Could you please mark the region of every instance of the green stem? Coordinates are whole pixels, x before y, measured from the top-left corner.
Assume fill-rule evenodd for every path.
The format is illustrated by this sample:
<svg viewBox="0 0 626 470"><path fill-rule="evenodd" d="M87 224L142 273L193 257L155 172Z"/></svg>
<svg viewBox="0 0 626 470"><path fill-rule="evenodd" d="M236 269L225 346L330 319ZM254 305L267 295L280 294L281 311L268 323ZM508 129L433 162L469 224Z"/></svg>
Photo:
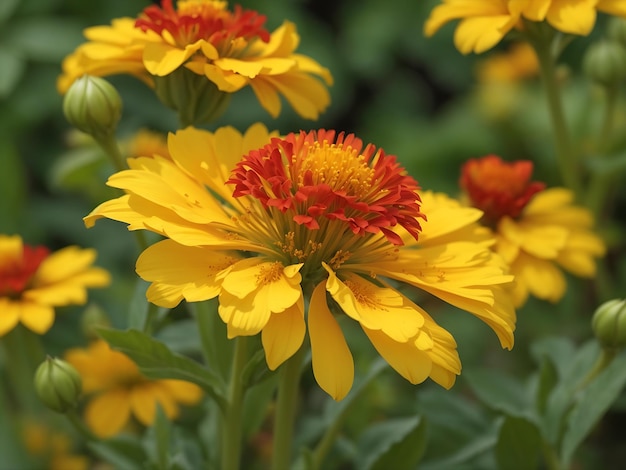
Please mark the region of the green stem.
<svg viewBox="0 0 626 470"><path fill-rule="evenodd" d="M590 384L605 368L609 366L617 354L617 349L611 349L603 348L600 356L596 362L593 367L586 376L576 388L575 395L577 394Z"/></svg>
<svg viewBox="0 0 626 470"><path fill-rule="evenodd" d="M148 302L148 308L146 317L145 322L143 326L143 332L147 334L152 334L155 330L155 325L158 312L158 306L152 303L153 302Z"/></svg>
<svg viewBox="0 0 626 470"><path fill-rule="evenodd" d="M562 465L554 448L545 441L542 444L542 449L544 457L544 461L548 470L562 470Z"/></svg>
<svg viewBox="0 0 626 470"><path fill-rule="evenodd" d="M585 199L590 210L593 212L597 219L601 218L607 197L610 191L613 172L601 168L593 173ZM597 142L596 148L597 158L601 159L605 159L610 149L609 146L614 126L617 107L617 100L620 89L616 86L610 86L606 88L605 110L603 124Z"/></svg>
<svg viewBox="0 0 626 470"><path fill-rule="evenodd" d="M552 124L557 160L564 185L576 193L577 197L582 197L580 192L581 186L577 162L573 149L570 135L565 118L556 70L556 61L553 49L553 42L555 38L554 32L543 27L544 25L531 25L529 29L530 40L536 51L540 67L540 72L547 99L548 108Z"/></svg>
<svg viewBox="0 0 626 470"><path fill-rule="evenodd" d="M222 470L239 470L241 455L242 433L242 414L244 391L243 386L242 373L248 359L247 342L248 338L244 337L236 337L235 352L232 365L230 383L228 393L228 406L224 413L222 451Z"/></svg>
<svg viewBox="0 0 626 470"><path fill-rule="evenodd" d="M28 337L35 334L28 331L21 325L17 325L14 329L5 335L1 340L5 358L4 365L12 393L12 398L21 410L33 412L41 408L41 404L35 394L33 381L35 371L39 363L45 359L39 340L35 337Z"/></svg>
<svg viewBox="0 0 626 470"><path fill-rule="evenodd" d="M96 441L100 439L92 433L81 418L75 409L73 409L66 412L65 415L68 420L81 436L88 441Z"/></svg>
<svg viewBox="0 0 626 470"><path fill-rule="evenodd" d="M125 159L121 152L115 135L112 132L111 134L94 136L94 138L110 159L116 171L122 171L128 168L125 162Z"/></svg>
<svg viewBox="0 0 626 470"><path fill-rule="evenodd" d="M291 461L291 451L292 447L297 400L300 383L300 377L303 357L306 351L306 347L302 347L281 367L278 391L277 405L274 423L272 463L272 470L289 470Z"/></svg>

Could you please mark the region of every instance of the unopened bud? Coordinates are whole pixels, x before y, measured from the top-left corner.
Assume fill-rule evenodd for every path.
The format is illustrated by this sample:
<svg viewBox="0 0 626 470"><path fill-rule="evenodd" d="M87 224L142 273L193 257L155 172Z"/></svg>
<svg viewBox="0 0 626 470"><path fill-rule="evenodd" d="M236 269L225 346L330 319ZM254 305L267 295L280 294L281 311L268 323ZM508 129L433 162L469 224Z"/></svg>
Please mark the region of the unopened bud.
<svg viewBox="0 0 626 470"><path fill-rule="evenodd" d="M613 86L626 79L626 49L619 43L615 41L604 40L591 44L588 48L583 59L583 69L588 77L600 84L606 86Z"/></svg>
<svg viewBox="0 0 626 470"><path fill-rule="evenodd" d="M592 319L592 327L595 336L602 346L606 348L618 349L626 346L626 299L614 299L601 304L596 310Z"/></svg>
<svg viewBox="0 0 626 470"><path fill-rule="evenodd" d="M82 381L80 375L74 367L65 361L55 358L47 357L45 361L37 369L34 380L36 392L43 403L49 408L60 413L64 413L77 405L82 389Z"/></svg>
<svg viewBox="0 0 626 470"><path fill-rule="evenodd" d="M111 326L110 320L102 308L94 304L89 304L83 312L80 322L82 331L87 338L92 339L98 338L97 329L102 327L106 328Z"/></svg>
<svg viewBox="0 0 626 470"><path fill-rule="evenodd" d="M122 102L117 90L107 81L98 77L84 75L74 82L65 95L63 103L63 110L67 119L73 126L97 139L113 135L121 116Z"/></svg>

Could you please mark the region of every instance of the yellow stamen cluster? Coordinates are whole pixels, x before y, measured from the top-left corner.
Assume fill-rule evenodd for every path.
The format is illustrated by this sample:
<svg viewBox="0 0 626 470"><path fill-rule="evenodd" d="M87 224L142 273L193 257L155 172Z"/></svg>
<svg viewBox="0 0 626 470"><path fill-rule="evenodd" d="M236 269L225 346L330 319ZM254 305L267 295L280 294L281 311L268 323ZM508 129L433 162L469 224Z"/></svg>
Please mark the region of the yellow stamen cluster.
<svg viewBox="0 0 626 470"><path fill-rule="evenodd" d="M283 242L279 241L275 243L283 252L290 255L295 258L300 262L304 262L308 257L310 255L316 252L321 248L323 244L319 242L314 242L311 240L307 240L307 247L304 249L296 248L295 233L291 231L285 234L285 241Z"/></svg>
<svg viewBox="0 0 626 470"><path fill-rule="evenodd" d="M267 264L260 266L259 272L257 276L257 284L258 286L270 284L279 280L282 275L284 267L279 261Z"/></svg>
<svg viewBox="0 0 626 470"><path fill-rule="evenodd" d="M307 144L307 148L301 161L297 181L301 186L304 182L304 175L310 171L314 184L326 184L336 191L344 191L348 194L362 199L371 189L374 171L368 164L363 155L359 155L356 150L349 146L330 144L325 140L324 142L315 142L311 145Z"/></svg>

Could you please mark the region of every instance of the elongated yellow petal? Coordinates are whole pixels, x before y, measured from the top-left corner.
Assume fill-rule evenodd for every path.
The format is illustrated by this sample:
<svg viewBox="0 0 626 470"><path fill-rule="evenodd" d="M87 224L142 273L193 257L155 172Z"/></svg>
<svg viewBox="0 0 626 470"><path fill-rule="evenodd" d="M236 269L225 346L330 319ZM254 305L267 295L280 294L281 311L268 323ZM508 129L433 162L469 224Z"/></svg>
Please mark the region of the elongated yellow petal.
<svg viewBox="0 0 626 470"><path fill-rule="evenodd" d="M306 331L306 325L304 319L304 304L302 300L282 312L272 314L268 322L262 331L262 342L267 363L270 370L275 370L285 361L295 354L302 345Z"/></svg>
<svg viewBox="0 0 626 470"><path fill-rule="evenodd" d="M106 438L111 437L119 433L128 421L131 407L128 392L129 391L119 388L99 395L89 401L85 409L85 421L94 434L101 438Z"/></svg>
<svg viewBox="0 0 626 470"><path fill-rule="evenodd" d="M320 387L335 400L341 400L346 396L352 385L354 377L354 365L352 356L340 327L328 308L326 301L326 290L325 281L316 286L312 295L309 310L308 323L312 354L312 365L315 378Z"/></svg>

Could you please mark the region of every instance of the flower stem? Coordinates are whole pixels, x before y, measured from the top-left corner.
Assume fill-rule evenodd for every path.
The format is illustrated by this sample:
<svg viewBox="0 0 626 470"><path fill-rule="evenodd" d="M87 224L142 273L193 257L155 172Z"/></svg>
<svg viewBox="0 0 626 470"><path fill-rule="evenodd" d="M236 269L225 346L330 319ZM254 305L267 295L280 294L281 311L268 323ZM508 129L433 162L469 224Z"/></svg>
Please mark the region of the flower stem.
<svg viewBox="0 0 626 470"><path fill-rule="evenodd" d="M68 420L72 425L79 433L80 435L88 441L95 441L99 440L87 427L75 409L73 409L66 412L65 415Z"/></svg>
<svg viewBox="0 0 626 470"><path fill-rule="evenodd" d="M601 217L606 201L607 196L611 188L611 183L614 173L603 168L599 168L592 175L586 197L587 205L594 214L597 220ZM617 108L617 100L620 89L616 86L608 86L606 89L605 110L603 124L596 145L597 158L602 159L606 159L613 130Z"/></svg>
<svg viewBox="0 0 626 470"><path fill-rule="evenodd" d="M235 352L232 365L230 381L228 393L228 406L224 413L222 451L222 470L238 470L240 466L242 435L242 413L244 392L243 387L242 373L248 359L247 344L248 337L236 337Z"/></svg>
<svg viewBox="0 0 626 470"><path fill-rule="evenodd" d="M272 470L289 470L291 459L291 451L293 439L293 432L298 392L300 383L300 378L303 356L306 350L306 347L301 347L282 367L278 391L278 395L273 437Z"/></svg>
<svg viewBox="0 0 626 470"><path fill-rule="evenodd" d="M104 151L110 159L116 171L122 171L128 168L126 164L114 134L111 133L107 135L103 134L94 137L96 141Z"/></svg>
<svg viewBox="0 0 626 470"><path fill-rule="evenodd" d="M530 42L534 46L540 66L540 72L547 100L548 108L552 124L557 160L563 182L565 186L574 191L577 197L581 197L580 188L580 180L577 161L574 154L570 135L565 118L556 70L556 61L553 43L555 36L553 31L542 28L543 24L536 27L529 27Z"/></svg>

